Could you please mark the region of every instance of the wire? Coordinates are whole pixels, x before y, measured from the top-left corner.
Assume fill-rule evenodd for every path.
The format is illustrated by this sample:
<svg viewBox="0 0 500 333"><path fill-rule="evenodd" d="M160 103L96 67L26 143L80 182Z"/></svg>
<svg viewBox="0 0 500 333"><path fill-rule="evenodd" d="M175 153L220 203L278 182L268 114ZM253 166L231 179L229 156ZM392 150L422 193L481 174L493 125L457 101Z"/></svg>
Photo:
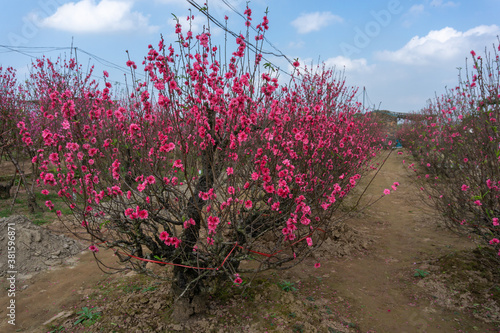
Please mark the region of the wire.
<svg viewBox="0 0 500 333"><path fill-rule="evenodd" d="M206 9L207 8L201 6L193 0L185 0L190 4L197 9L204 15L213 23L226 32L237 38L240 36L231 30L227 29L225 25L212 16ZM260 53L273 56L285 58L290 64L293 64L291 60L279 50L271 44L265 36L264 40L276 50L280 54L269 51L260 50ZM263 59L272 65L276 68L281 72L291 77L293 76L288 72L283 70L277 65L272 62L267 58L263 57ZM242 17L246 20L245 16L244 16L239 12L230 4L226 0L222 0L228 7L238 15ZM249 41L246 41L246 45L252 50L256 52L259 51L257 47ZM259 32L252 26L251 26L252 30Z"/></svg>
<svg viewBox="0 0 500 333"><path fill-rule="evenodd" d="M83 49L76 47L72 47L41 46L37 47L33 46L28 47L24 46L19 46L1 45L0 43L0 47L7 50L0 53L5 53L14 52L19 53L34 59L39 58L33 54L44 54L50 52L69 50L77 52L78 51L83 53L90 57L88 59L92 59L101 64L110 68L117 70L126 74L130 74L130 70L126 67L107 60L92 53ZM92 73L91 77L100 81L102 80L102 77ZM120 84L124 82L112 80L107 81L116 84ZM145 77L145 74L141 73L137 73L138 76Z"/></svg>

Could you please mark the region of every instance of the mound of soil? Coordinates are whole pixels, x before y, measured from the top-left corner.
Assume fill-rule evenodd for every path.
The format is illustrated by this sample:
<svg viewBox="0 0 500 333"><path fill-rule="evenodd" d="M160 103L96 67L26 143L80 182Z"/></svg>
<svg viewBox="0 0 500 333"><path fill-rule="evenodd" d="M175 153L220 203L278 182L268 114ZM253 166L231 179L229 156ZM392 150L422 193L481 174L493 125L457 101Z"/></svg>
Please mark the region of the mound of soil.
<svg viewBox="0 0 500 333"><path fill-rule="evenodd" d="M368 249L369 244L373 241L366 235L356 230L350 226L344 223L342 223L333 227L327 238L324 241L321 247L312 254L316 260L339 258L350 256Z"/></svg>
<svg viewBox="0 0 500 333"><path fill-rule="evenodd" d="M62 264L63 260L76 254L83 250L84 246L73 239L63 235L56 234L42 227L35 225L27 218L21 215L14 215L9 217L0 219L0 276L4 276L7 271L17 271L18 277L22 279L31 277L34 273ZM8 254L9 231L15 231L14 241L16 249L15 254L15 269L10 269L7 264Z"/></svg>
<svg viewBox="0 0 500 333"><path fill-rule="evenodd" d="M487 323L500 323L500 269L496 252L487 248L476 248L472 250L464 250L451 253L438 259L434 265L423 264L420 268L425 271L429 271L429 275L425 277L417 284L433 296L436 304L454 311L466 312L473 316Z"/></svg>

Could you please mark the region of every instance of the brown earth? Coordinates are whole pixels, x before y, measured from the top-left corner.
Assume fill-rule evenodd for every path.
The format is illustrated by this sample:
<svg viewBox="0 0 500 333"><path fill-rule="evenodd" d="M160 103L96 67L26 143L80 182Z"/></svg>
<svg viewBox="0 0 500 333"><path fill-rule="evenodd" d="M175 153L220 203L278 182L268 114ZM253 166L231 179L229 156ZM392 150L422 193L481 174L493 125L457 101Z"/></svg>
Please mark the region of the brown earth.
<svg viewBox="0 0 500 333"><path fill-rule="evenodd" d="M35 275L28 279L16 281L16 326L8 325L6 306L9 300L5 292L0 295L0 332L267 332L498 332L500 326L499 313L500 285L497 266L487 266L471 239L458 236L439 226L438 214L422 202L421 194L411 183L402 161L406 157L393 151L362 199L362 204L375 203L358 212L338 226L320 251L289 271L267 272L254 279L246 275L245 280L251 282L249 288L229 286L220 289L209 301L211 306L206 313L192 316L187 322L177 323L171 316L171 296L168 287L147 277L129 274L106 275L98 268L92 255L87 250L61 265ZM102 313L97 321L74 325L81 307L88 307L92 313ZM102 250L97 254L101 260L112 265L116 260L111 251ZM396 191L378 201L385 189L396 181L401 184ZM54 233L62 233L62 229L56 222L47 227ZM343 212L349 211L351 203L346 203ZM320 268L313 268L316 262L322 263ZM3 291L9 285L3 280Z"/></svg>

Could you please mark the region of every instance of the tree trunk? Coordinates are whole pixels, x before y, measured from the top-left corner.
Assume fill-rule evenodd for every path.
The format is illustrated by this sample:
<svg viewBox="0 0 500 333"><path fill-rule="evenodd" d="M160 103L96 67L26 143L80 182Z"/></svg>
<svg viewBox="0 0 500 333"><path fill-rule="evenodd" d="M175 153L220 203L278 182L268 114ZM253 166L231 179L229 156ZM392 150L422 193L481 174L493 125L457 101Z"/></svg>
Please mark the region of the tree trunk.
<svg viewBox="0 0 500 333"><path fill-rule="evenodd" d="M41 207L37 204L36 198L33 191L29 187L23 170L16 159L12 156L11 152L7 150L7 154L12 162L16 168L16 172L18 172L20 176L26 191L28 198L28 205L30 208L30 212L33 213L38 212L36 211L41 211ZM34 184L36 182L33 182L33 186Z"/></svg>
<svg viewBox="0 0 500 333"><path fill-rule="evenodd" d="M11 183L5 184L0 184L0 199L9 199L10 197L10 189L11 189L13 185L12 181Z"/></svg>

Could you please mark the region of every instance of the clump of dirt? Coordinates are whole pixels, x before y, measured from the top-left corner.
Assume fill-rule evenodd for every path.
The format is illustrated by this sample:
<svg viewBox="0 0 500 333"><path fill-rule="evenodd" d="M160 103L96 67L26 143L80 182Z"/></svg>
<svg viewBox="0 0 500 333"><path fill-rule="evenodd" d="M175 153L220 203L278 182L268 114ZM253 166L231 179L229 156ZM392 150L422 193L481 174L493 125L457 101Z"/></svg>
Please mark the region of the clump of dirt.
<svg viewBox="0 0 500 333"><path fill-rule="evenodd" d="M17 271L18 277L22 279L31 277L35 273L62 264L64 259L75 255L83 250L84 246L73 239L63 235L58 235L42 227L35 225L27 218L21 215L14 215L9 217L0 219L0 276L4 276L7 271ZM8 258L9 244L9 236L15 243L15 266L11 268L8 264Z"/></svg>
<svg viewBox="0 0 500 333"><path fill-rule="evenodd" d="M500 323L500 269L496 252L486 248L476 248L472 250L465 250L452 253L438 259L434 265L425 265L420 268L432 272L417 284L425 288L435 299L436 304L452 310L467 312L473 316L488 323Z"/></svg>
<svg viewBox="0 0 500 333"><path fill-rule="evenodd" d="M79 307L89 307L93 313L100 312L103 316L90 326L74 325L77 315L73 313L69 318L65 318L52 326L60 328L60 332L98 332L105 331L150 332L257 332L271 331L276 332L321 332L360 333L359 327L352 321L348 302L341 297L333 298L323 295L316 290L318 281L314 278L295 283L293 290L286 291L279 286L277 275L269 275L255 279L250 287L239 286L229 281L220 288L220 293L208 297L209 305L204 315L193 315L187 320L180 322L174 318L173 297L168 285L143 276L133 274L119 279L110 278L100 282L97 289L86 291Z"/></svg>
<svg viewBox="0 0 500 333"><path fill-rule="evenodd" d="M340 258L348 256L367 250L369 245L372 241L368 236L356 230L350 226L342 222L341 224L335 225L319 249L315 250L312 255L317 259L325 259Z"/></svg>

